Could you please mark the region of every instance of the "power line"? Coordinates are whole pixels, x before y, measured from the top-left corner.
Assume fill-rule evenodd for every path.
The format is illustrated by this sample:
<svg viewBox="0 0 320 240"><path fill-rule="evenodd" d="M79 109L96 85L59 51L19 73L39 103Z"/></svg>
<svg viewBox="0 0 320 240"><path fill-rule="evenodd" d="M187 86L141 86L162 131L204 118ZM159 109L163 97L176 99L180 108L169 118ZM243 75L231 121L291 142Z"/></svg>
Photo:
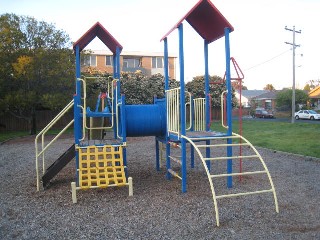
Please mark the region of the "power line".
<svg viewBox="0 0 320 240"><path fill-rule="evenodd" d="M281 56L290 51L292 50L290 49L288 50L287 50L267 60L256 65L250 67L244 70L245 71L247 71L262 65L267 63Z"/></svg>

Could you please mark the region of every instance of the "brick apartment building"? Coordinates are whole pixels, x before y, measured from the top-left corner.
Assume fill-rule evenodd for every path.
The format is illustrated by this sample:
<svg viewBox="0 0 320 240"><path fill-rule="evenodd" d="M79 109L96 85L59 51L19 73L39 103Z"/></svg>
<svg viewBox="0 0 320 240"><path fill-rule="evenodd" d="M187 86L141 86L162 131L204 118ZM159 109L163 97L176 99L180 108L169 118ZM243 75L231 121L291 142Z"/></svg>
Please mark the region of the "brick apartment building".
<svg viewBox="0 0 320 240"><path fill-rule="evenodd" d="M159 73L164 75L164 68L163 53L149 52L122 52L120 56L120 67L122 72L134 72L138 70L142 71L146 76L150 76ZM111 52L106 50L91 50L89 54L82 56L81 69L84 72L88 67L92 67L97 70L104 72L108 72L112 73L113 69L112 67L113 61L113 57ZM176 57L169 54L169 75L170 79L176 79Z"/></svg>

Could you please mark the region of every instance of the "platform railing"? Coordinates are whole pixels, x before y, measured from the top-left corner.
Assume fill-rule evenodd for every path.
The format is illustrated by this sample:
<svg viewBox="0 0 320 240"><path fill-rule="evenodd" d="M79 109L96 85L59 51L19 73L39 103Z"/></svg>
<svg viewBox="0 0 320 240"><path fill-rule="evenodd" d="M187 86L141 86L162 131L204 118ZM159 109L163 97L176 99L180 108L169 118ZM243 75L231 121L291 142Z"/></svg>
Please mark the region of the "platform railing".
<svg viewBox="0 0 320 240"><path fill-rule="evenodd" d="M198 98L193 100L194 102L194 117L195 115L194 124L194 130L197 131L205 131L206 129L206 124L205 126L206 121L205 116L205 98Z"/></svg>
<svg viewBox="0 0 320 240"><path fill-rule="evenodd" d="M69 122L50 142L46 145L44 139L45 135L58 120L73 107L74 103L73 99L64 109L60 111L56 117L41 131L38 134L35 139L35 147L36 165L36 169L37 187L37 191L41 190L40 189L40 184L39 163L39 158L42 154L42 173L44 173L46 168L45 163L45 159L44 155L45 151L49 148L51 144L57 140L74 122L74 119ZM41 135L41 151L39 151L38 146L38 140Z"/></svg>
<svg viewBox="0 0 320 240"><path fill-rule="evenodd" d="M166 90L167 104L167 125L168 133L174 133L179 135L180 133L180 87L172 89Z"/></svg>

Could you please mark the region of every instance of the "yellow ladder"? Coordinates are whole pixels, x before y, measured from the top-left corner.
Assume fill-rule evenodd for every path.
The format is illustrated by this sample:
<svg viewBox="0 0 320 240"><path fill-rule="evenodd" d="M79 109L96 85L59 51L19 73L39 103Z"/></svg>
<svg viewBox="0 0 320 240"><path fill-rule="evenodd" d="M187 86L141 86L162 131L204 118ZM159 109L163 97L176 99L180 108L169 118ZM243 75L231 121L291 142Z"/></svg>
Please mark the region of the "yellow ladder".
<svg viewBox="0 0 320 240"><path fill-rule="evenodd" d="M100 146L91 145L93 146L89 146L81 147L77 146L76 149L78 152L79 159L78 178L78 188L75 182L71 182L72 193L72 197L73 203L77 203L76 190L94 188L102 188L118 186L129 186L129 196L133 196L133 189L132 178L130 177L126 180L125 170L126 166L124 166L123 159L123 146L119 145L119 146L108 145Z"/></svg>
<svg viewBox="0 0 320 240"><path fill-rule="evenodd" d="M264 161L261 156L256 149L248 140L241 136L237 134L233 133L233 136L228 136L214 137L192 138L182 135L181 137L187 140L194 148L198 154L202 162L206 172L209 181L213 199L217 227L220 225L219 220L219 213L217 203L217 199L222 199L222 198L242 196L249 195L267 193L269 192L273 194L276 212L278 213L279 211L277 197L272 179L268 169ZM215 178L233 176L237 176L252 175L254 174L266 174L268 177L270 185L270 189L266 189L257 191L236 193L230 194L220 195L216 195L213 180ZM206 161L213 161L226 160L228 159L259 159L264 169L263 171L258 171L244 172L225 174L211 174L207 166ZM248 146L253 150L254 154L252 155L241 156L221 157L213 157L207 158L203 157L202 153L199 149L208 147L212 148L221 147L226 147L228 146ZM216 140L218 139L225 140L229 138L236 139L242 139L242 142L238 143L227 144L219 144L205 145L207 144L200 145L196 145L193 140Z"/></svg>

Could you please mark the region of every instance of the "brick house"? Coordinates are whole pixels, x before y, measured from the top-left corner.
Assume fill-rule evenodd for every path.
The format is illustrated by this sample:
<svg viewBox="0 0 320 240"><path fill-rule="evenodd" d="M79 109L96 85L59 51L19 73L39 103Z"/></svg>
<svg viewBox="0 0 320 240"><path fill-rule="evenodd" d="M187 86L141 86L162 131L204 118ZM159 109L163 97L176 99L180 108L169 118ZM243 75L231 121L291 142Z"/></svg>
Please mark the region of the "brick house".
<svg viewBox="0 0 320 240"><path fill-rule="evenodd" d="M120 55L120 67L122 72L134 72L138 70L142 71L146 76L150 76L159 73L164 75L164 68L163 53L151 52L122 52ZM81 64L81 70L85 72L88 67L92 67L99 71L112 73L113 69L113 57L112 53L106 50L91 50L89 54L83 56ZM169 77L172 79L176 79L176 57L172 55L169 55Z"/></svg>
<svg viewBox="0 0 320 240"><path fill-rule="evenodd" d="M276 106L276 96L278 91L260 90L242 90L241 93L241 100L243 107L248 108L252 108L254 109L260 107L258 108L263 108L267 110L274 110ZM239 101L240 97L240 95L238 91L236 91L235 95L238 101Z"/></svg>

